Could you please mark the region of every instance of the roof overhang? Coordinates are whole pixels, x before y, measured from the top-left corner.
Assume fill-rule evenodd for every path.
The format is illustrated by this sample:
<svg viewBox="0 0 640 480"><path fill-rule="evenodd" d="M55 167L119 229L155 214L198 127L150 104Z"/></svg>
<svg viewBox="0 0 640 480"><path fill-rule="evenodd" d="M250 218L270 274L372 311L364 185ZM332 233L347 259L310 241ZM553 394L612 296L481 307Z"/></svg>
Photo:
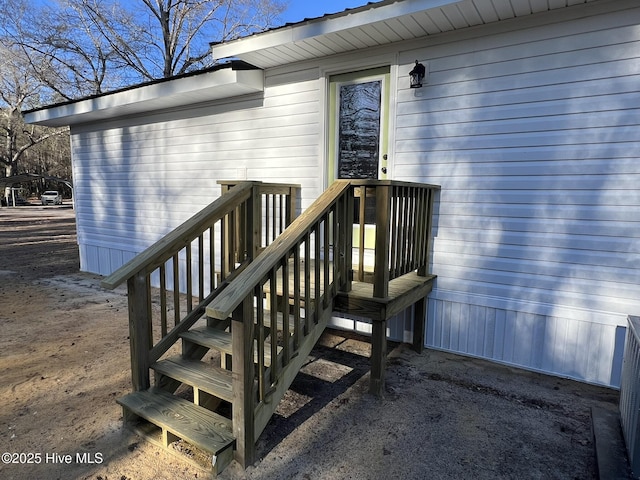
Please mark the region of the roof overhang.
<svg viewBox="0 0 640 480"><path fill-rule="evenodd" d="M229 67L149 83L97 96L29 111L24 113L25 121L29 123L51 126L63 126L98 121L183 106L258 92L262 92L264 88L264 74L262 70L254 68L237 69Z"/></svg>
<svg viewBox="0 0 640 480"><path fill-rule="evenodd" d="M237 58L262 68L274 67L290 63L413 39L534 14L585 3L596 0L385 0L338 13L303 21L228 42L211 45L214 59Z"/></svg>

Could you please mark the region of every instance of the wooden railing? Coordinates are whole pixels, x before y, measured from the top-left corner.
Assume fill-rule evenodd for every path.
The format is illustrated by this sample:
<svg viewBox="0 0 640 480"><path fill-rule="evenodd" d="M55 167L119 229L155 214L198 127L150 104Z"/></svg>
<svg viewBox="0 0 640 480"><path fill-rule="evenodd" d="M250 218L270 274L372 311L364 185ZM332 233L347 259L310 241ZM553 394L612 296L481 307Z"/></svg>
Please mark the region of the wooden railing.
<svg viewBox="0 0 640 480"><path fill-rule="evenodd" d="M293 220L298 209L297 203L300 189L299 185L289 184L265 183L253 182L258 188L255 193L261 197L258 201L259 208L256 225L258 230L251 232L244 232L240 231L242 225L236 222L236 228L233 239L234 242L231 249L236 260L246 253L247 236L253 236L252 242L256 249L254 257L281 234ZM218 181L223 195L229 192L234 186L238 185L239 181ZM240 218L244 217L243 207L239 206L235 214Z"/></svg>
<svg viewBox="0 0 640 480"><path fill-rule="evenodd" d="M387 297L389 280L417 270L419 275L425 276L428 270L434 199L440 186L383 180L356 180L351 182L356 209L355 219L357 240L357 268L354 273L354 279L363 282L373 283L374 288L373 293L374 297ZM366 260L368 249L375 260L371 271L367 271ZM369 248L367 235L373 236L373 245Z"/></svg>
<svg viewBox="0 0 640 480"><path fill-rule="evenodd" d="M207 308L208 316L221 320L232 317L232 325L234 397L233 412L234 432L236 436L236 459L242 464L253 461L255 441L263 430L280 400L306 358L306 354L316 342L333 310L333 303L338 291L351 291L353 253L357 249L359 260L363 258L367 247L365 225L375 225L374 268L369 280L374 283L374 296L386 297L390 279L418 269L419 274L426 275L428 267L428 248L433 196L438 187L397 182L357 181L337 180L261 254L260 260L249 265ZM353 248L354 226L360 237L357 248Z"/></svg>
<svg viewBox="0 0 640 480"><path fill-rule="evenodd" d="M225 287L269 242L269 238L262 236L264 211L270 212L270 205L263 205L262 200L265 191L274 192L271 186L257 182L242 182L235 186L224 186L222 196L102 281L102 287L112 289L126 281L128 286L132 381L135 391L150 387L149 368L179 339L179 334L189 329L205 313L205 308ZM295 200L289 197L297 194L297 187L280 185L275 189L289 206L281 220L283 230L293 220Z"/></svg>
<svg viewBox="0 0 640 480"><path fill-rule="evenodd" d="M266 425L280 399L307 357L298 353L309 350L316 342L332 312L333 300L339 288L348 289L351 252L351 231L353 223L353 198L350 194L350 184L344 180L333 184L262 253L259 261L252 263L207 308L207 315L221 320L232 316L233 380L234 401L233 406L234 432L236 436L236 458L242 465L253 460L255 441ZM279 330L288 334L276 334Z"/></svg>

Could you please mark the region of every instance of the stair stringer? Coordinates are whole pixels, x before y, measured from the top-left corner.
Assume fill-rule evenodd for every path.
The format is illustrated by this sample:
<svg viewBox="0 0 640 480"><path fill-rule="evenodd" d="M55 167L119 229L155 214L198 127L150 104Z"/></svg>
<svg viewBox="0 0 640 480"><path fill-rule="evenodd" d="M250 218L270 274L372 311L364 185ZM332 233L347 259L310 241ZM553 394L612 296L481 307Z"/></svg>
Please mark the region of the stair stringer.
<svg viewBox="0 0 640 480"><path fill-rule="evenodd" d="M333 311L333 301L329 307L324 309L318 319L318 323L313 324L312 330L304 339L301 343L298 350L298 355L290 361L281 373L275 386L269 397L269 402L260 402L254 411L254 438L257 440L266 427L276 410L278 405L284 396L302 367L308 360L308 356L321 336L327 326Z"/></svg>

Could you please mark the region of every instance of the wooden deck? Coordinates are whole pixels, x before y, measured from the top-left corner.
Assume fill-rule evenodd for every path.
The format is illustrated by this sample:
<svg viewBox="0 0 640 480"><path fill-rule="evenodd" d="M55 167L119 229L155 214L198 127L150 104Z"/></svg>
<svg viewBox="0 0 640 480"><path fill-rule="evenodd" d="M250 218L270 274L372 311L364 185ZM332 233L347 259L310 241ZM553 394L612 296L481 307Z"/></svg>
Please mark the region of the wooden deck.
<svg viewBox="0 0 640 480"><path fill-rule="evenodd" d="M383 395L387 352L386 323L392 317L412 307L415 350L422 351L425 333L426 299L436 276L428 274L433 204L437 186L393 181L337 180L294 221L298 186L252 182L224 185L222 196L104 280L102 285L109 288L128 282L132 383L134 392L119 400L126 424L171 452L173 445L184 444L198 450L215 475L234 459L244 468L256 459L256 442L335 311L372 319L370 393ZM182 355L165 359L165 355L176 342L182 342ZM220 366L202 361L210 350L219 352ZM176 394L182 384L194 391L191 402ZM159 312L152 308L152 284L159 286ZM206 319L206 327L194 327L200 319ZM154 371L154 387L149 374Z"/></svg>
<svg viewBox="0 0 640 480"><path fill-rule="evenodd" d="M372 333L371 374L370 393L379 396L383 395L386 362L387 356L386 321L414 305L413 346L414 350L421 353L424 347L426 308L426 296L431 292L436 276L429 274L423 277L416 272L411 272L389 281L387 297L373 297L374 286L372 283L353 281L349 292L338 291L334 301L334 311L372 319ZM332 271L332 267L325 270L324 261L311 261L311 270L318 268L322 284L324 284L324 271ZM300 291L300 296L304 297L304 288L294 284L291 279L288 286L288 292ZM278 275L278 295L282 296L282 278Z"/></svg>

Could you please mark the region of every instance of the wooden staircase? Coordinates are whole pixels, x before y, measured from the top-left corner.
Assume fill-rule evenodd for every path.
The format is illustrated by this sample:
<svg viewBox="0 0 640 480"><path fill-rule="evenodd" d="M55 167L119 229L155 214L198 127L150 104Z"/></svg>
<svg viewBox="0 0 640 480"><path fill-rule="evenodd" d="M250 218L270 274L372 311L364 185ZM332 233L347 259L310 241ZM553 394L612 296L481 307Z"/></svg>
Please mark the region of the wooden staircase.
<svg viewBox="0 0 640 480"><path fill-rule="evenodd" d="M427 273L427 266L433 199L437 187L393 182L359 182L337 181L301 216L293 220L298 186L263 184L259 182L223 183L223 196L103 281L103 286L111 288L128 281L133 392L118 400L127 426L157 445L217 474L234 460L244 467L254 462L256 441L325 328L334 310L362 313L364 308L374 323L371 393L382 393L386 352L386 319L416 302L416 331L423 334L413 342L422 345L424 333L424 299L435 277ZM361 260L355 269L352 262L354 246L353 225L359 222L362 233L372 197L376 206L376 265L384 265L367 273ZM372 293L353 286L366 281ZM366 242L361 237L358 248L362 250Z"/></svg>
<svg viewBox="0 0 640 480"><path fill-rule="evenodd" d="M219 473L232 461L235 444L232 421L228 414L234 398L231 365L233 361L232 334L219 326L205 325L193 328L180 334L183 354L165 358L150 366L155 374L154 387L135 392L117 400L123 408L125 423L137 433L149 439L155 444L171 450L198 466L210 470L215 474ZM187 386L191 391L188 400L174 393L180 386ZM270 345L265 343L265 366L271 366ZM216 353L217 364L201 360L209 356L212 351ZM216 409L227 412L227 416L216 413Z"/></svg>

